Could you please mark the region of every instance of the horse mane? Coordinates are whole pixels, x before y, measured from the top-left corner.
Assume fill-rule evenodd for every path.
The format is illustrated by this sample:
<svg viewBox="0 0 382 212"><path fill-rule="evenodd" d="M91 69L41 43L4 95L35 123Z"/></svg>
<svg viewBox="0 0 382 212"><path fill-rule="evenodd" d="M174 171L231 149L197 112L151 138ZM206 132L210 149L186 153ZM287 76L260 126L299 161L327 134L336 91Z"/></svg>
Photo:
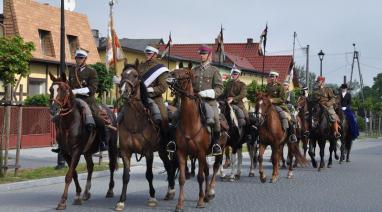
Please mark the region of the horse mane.
<svg viewBox="0 0 382 212"><path fill-rule="evenodd" d="M141 82L140 80L140 95L142 103L146 108L149 108L149 103L148 98L149 98L146 86L145 85L142 80Z"/></svg>

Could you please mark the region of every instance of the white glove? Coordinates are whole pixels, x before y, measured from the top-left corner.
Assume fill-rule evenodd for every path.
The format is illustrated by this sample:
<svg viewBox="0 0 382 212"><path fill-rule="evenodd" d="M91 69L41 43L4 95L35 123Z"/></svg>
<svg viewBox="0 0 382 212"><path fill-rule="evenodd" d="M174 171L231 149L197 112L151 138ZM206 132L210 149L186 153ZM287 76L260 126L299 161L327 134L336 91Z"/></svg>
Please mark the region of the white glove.
<svg viewBox="0 0 382 212"><path fill-rule="evenodd" d="M80 95L89 96L89 93L90 91L88 87L83 87L85 88L73 89L72 92L74 95L78 94Z"/></svg>
<svg viewBox="0 0 382 212"><path fill-rule="evenodd" d="M212 89L209 89L201 91L198 93L200 97L205 98L209 98L214 99L215 97L215 91Z"/></svg>
<svg viewBox="0 0 382 212"><path fill-rule="evenodd" d="M342 110L345 111L347 107L342 107Z"/></svg>
<svg viewBox="0 0 382 212"><path fill-rule="evenodd" d="M114 84L118 84L119 86L121 79L117 76L113 76L113 79L112 80Z"/></svg>
<svg viewBox="0 0 382 212"><path fill-rule="evenodd" d="M147 92L152 93L154 92L154 89L152 87L148 87L147 90Z"/></svg>

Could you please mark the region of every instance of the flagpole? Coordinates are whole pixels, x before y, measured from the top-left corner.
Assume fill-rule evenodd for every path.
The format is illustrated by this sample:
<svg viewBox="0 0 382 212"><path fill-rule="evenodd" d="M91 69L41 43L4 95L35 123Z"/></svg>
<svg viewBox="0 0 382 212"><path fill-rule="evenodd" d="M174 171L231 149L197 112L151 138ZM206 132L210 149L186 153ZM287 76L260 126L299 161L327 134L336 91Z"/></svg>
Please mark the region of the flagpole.
<svg viewBox="0 0 382 212"><path fill-rule="evenodd" d="M115 35L114 29L113 12L114 0L109 0L110 12L110 29L111 37L112 43L111 41L112 47L112 55L113 59L114 69L115 74L117 74L117 65L115 43L115 38L114 33ZM116 100L116 102L119 96L118 86L116 85L114 86L116 86L115 90L115 94Z"/></svg>
<svg viewBox="0 0 382 212"><path fill-rule="evenodd" d="M65 71L65 15L64 4L64 0L61 0L61 26L60 43L60 71L59 76L61 77Z"/></svg>
<svg viewBox="0 0 382 212"><path fill-rule="evenodd" d="M167 66L170 71L170 60L171 48L171 44L170 42L169 49L167 57ZM165 101L168 102L168 88L166 91L166 97ZM169 41L169 43L171 38L172 40L171 35L171 30L170 32Z"/></svg>
<svg viewBox="0 0 382 212"><path fill-rule="evenodd" d="M264 83L264 79L265 69L264 71L265 67L265 45L264 47L263 55L262 68L262 85L261 83L262 87Z"/></svg>

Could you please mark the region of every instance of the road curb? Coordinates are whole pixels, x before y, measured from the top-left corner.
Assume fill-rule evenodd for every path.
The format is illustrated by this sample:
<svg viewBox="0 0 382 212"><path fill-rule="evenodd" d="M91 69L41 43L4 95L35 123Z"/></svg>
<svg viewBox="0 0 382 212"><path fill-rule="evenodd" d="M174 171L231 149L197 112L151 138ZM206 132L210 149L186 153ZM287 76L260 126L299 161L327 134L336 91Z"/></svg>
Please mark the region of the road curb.
<svg viewBox="0 0 382 212"><path fill-rule="evenodd" d="M65 183L65 176L61 176L57 177L54 177L41 179L25 181L11 183L0 185L0 192L5 192L17 190L24 189L32 188L38 186L43 186L61 183ZM107 170L103 171L93 172L93 174L92 178L98 178L102 177L109 176L109 170ZM82 173L78 175L79 180L85 180L87 177L87 173Z"/></svg>

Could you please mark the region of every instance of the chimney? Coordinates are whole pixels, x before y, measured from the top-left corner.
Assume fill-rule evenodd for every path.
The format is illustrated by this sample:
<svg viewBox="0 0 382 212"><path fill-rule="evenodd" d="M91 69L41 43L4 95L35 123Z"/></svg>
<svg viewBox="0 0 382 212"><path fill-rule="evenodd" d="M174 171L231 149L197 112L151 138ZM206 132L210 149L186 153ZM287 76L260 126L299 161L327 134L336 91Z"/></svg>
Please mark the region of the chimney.
<svg viewBox="0 0 382 212"><path fill-rule="evenodd" d="M95 29L92 29L92 34L96 44L97 49L98 48L100 43L99 40L100 40L99 37L99 30Z"/></svg>
<svg viewBox="0 0 382 212"><path fill-rule="evenodd" d="M253 44L253 38L247 38L247 44Z"/></svg>

